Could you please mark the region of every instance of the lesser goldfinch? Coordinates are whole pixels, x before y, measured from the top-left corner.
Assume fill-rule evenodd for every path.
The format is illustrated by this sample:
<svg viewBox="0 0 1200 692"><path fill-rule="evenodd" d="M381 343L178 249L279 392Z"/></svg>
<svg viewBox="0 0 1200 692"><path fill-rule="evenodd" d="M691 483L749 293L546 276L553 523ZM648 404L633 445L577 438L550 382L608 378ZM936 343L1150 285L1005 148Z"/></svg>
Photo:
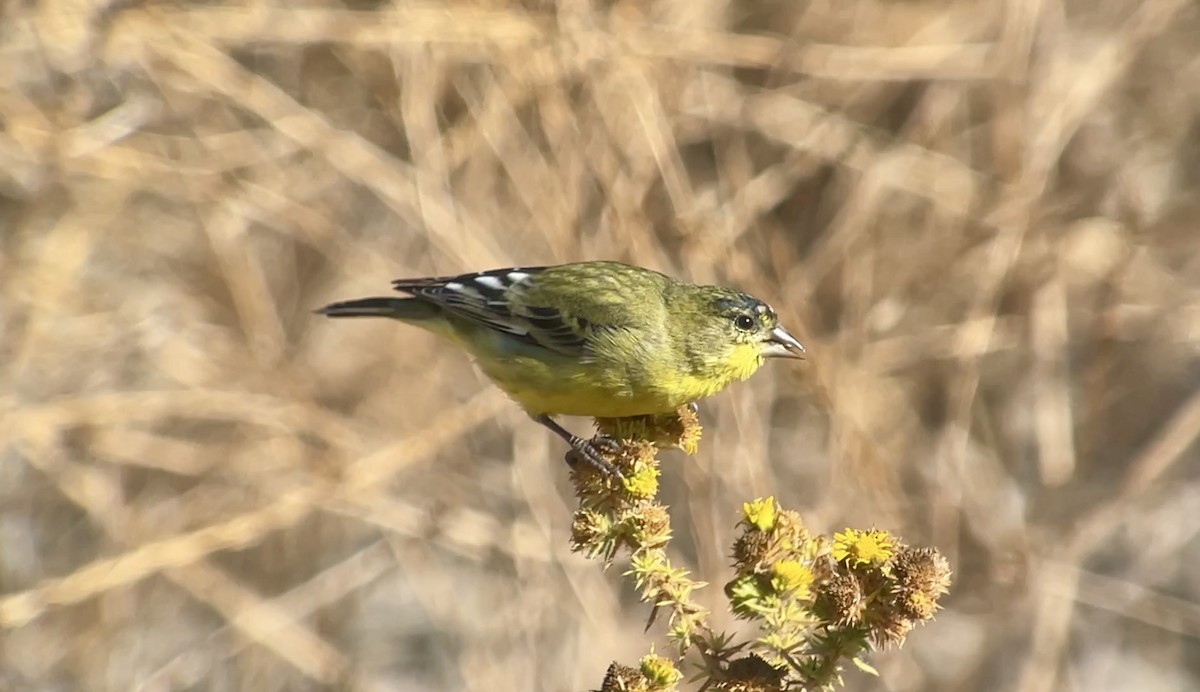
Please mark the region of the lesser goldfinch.
<svg viewBox="0 0 1200 692"><path fill-rule="evenodd" d="M753 374L768 357L804 358L804 346L781 325L772 307L750 295L723 287L682 283L655 271L611 261L592 261L551 266L497 269L464 275L395 280L392 287L410 297L375 297L332 303L317 312L332 317L385 317L412 324L451 340L472 355L483 372L536 420L564 439L578 455L604 471L613 471L602 452L616 449L616 441L601 437L586 440L562 428L550 416L563 415L614 418L674 412Z"/></svg>

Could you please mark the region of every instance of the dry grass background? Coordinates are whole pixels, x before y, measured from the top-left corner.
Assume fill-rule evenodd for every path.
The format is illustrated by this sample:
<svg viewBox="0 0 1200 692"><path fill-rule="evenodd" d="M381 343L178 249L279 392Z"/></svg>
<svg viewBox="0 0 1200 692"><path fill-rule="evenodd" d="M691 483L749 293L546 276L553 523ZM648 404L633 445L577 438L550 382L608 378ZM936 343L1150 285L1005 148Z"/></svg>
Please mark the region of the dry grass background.
<svg viewBox="0 0 1200 692"><path fill-rule="evenodd" d="M728 545L741 501L772 492L821 530L876 524L947 553L958 576L946 610L898 652L876 657L883 681L850 674L851 690L1180 690L1200 688L1200 81L1200 10L1188 0L895 0L398 3L135 3L50 0L6 3L0 11L0 685L2 690L582 690L597 687L609 660L634 661L662 632L640 633L646 614L618 576L567 552L570 497L559 445L432 337L394 324L322 322L308 311L330 300L382 292L393 277L592 258L626 259L689 279L727 283L768 298L811 348L811 361L773 366L702 407L708 435L697 458L668 458L663 488L675 518L677 558L711 581L727 579ZM718 587L704 601L722 612Z"/></svg>

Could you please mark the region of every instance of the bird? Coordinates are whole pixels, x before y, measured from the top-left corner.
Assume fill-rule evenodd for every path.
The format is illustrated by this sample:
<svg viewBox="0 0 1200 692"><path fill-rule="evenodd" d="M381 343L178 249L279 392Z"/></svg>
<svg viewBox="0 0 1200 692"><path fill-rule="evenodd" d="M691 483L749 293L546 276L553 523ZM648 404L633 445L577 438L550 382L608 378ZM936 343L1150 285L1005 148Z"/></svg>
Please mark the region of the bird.
<svg viewBox="0 0 1200 692"><path fill-rule="evenodd" d="M482 372L533 418L569 444L568 463L581 458L608 475L616 472L604 455L620 450L618 441L601 435L587 440L564 429L555 416L621 418L673 412L710 396L756 372L768 358L805 358L805 347L781 325L775 311L764 301L730 288L680 282L660 272L615 261L587 261L547 266L502 268L458 275L394 280L391 286L403 296L371 297L331 303L315 312L333 318L388 318L419 327L451 341L471 355Z"/></svg>

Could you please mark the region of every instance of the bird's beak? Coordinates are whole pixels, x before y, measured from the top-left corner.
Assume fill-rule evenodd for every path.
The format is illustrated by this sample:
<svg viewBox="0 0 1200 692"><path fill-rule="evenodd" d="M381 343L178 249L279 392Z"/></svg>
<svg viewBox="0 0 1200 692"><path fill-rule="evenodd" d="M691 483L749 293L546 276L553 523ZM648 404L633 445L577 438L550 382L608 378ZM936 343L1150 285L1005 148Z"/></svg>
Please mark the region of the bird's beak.
<svg viewBox="0 0 1200 692"><path fill-rule="evenodd" d="M768 339L764 343L762 354L765 358L782 358L805 359L805 349L801 343L785 329L781 326L777 326L772 331Z"/></svg>

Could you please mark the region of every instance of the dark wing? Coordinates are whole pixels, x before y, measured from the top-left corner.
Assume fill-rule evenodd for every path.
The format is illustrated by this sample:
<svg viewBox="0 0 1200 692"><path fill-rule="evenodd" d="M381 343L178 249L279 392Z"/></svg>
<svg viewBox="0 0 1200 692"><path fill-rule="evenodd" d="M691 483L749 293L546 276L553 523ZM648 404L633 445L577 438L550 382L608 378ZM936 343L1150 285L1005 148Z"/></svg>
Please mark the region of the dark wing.
<svg viewBox="0 0 1200 692"><path fill-rule="evenodd" d="M585 353L587 332L590 326L584 319L572 319L553 306L533 304L524 299L526 290L547 267L515 267L449 277L437 277L393 281L393 288L438 305L453 315L527 341L532 344L570 355L581 355Z"/></svg>

